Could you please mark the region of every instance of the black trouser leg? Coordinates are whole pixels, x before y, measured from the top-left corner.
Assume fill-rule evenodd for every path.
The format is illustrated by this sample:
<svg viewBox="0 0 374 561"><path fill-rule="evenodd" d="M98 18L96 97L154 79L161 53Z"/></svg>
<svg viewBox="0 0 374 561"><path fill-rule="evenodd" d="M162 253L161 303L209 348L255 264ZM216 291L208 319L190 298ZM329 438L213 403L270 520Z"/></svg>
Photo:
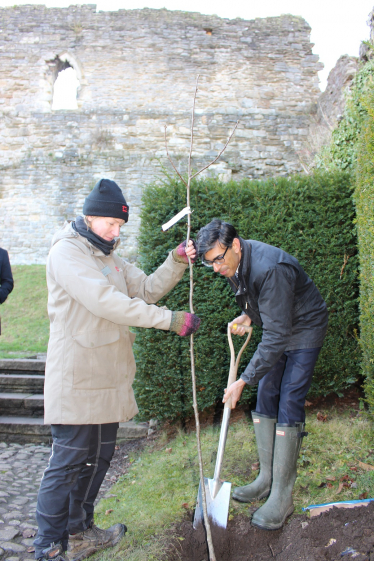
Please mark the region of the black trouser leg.
<svg viewBox="0 0 374 561"><path fill-rule="evenodd" d="M52 425L51 428L53 440L52 451L49 463L43 475L38 495L36 511L36 518L38 525L38 532L34 542L35 550L35 555L37 559L42 556L42 551L49 547L51 543L61 543L64 551L67 549L68 537L69 499L71 490L75 487L80 472L86 464L89 448L89 444L92 425Z"/></svg>
<svg viewBox="0 0 374 561"><path fill-rule="evenodd" d="M93 521L94 511L94 504L101 485L109 468L115 449L116 437L119 423L109 423L111 424L95 425L92 428L88 456L86 464L80 472L76 485L70 494L69 521L68 527L69 533L78 533L88 528Z"/></svg>

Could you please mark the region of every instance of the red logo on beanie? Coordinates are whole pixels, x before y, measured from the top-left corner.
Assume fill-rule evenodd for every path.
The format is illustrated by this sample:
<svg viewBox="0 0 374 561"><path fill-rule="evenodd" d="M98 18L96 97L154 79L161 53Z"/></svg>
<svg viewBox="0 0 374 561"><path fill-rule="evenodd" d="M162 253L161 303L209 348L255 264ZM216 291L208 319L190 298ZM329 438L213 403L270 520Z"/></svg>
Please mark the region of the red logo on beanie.
<svg viewBox="0 0 374 561"><path fill-rule="evenodd" d="M128 207L125 205L123 205L122 208L122 212L127 213L128 211Z"/></svg>

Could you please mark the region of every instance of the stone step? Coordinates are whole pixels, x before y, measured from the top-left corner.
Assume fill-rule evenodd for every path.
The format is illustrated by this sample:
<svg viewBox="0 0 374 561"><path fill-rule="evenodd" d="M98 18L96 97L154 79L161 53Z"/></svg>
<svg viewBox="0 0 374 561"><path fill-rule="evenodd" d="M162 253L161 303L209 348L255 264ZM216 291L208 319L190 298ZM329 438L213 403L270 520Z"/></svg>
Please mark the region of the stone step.
<svg viewBox="0 0 374 561"><path fill-rule="evenodd" d="M29 374L38 375L36 374L44 375L45 369L45 359L0 359L0 374L6 374L10 373L15 374Z"/></svg>
<svg viewBox="0 0 374 561"><path fill-rule="evenodd" d="M16 393L0 393L0 411L8 416L14 416L21 417L19 416L34 417L43 417L44 413L44 394Z"/></svg>
<svg viewBox="0 0 374 561"><path fill-rule="evenodd" d="M149 425L147 422L139 423L132 421L127 421L129 422L119 424L119 428L117 434L117 442L121 442L127 440L142 438L148 436Z"/></svg>
<svg viewBox="0 0 374 561"><path fill-rule="evenodd" d="M2 373L0 376L0 392L11 393L35 393L42 394L44 390L44 382L45 376L40 374L41 375L27 374L6 374Z"/></svg>
<svg viewBox="0 0 374 561"><path fill-rule="evenodd" d="M43 392L44 388L45 358L43 359L0 359L0 410L3 414L0 418L0 441L19 443L34 443L47 444L51 442L51 434L50 425L44 425L44 397ZM125 440L147 437L148 432L148 423L137 423L131 421L120 424L117 436L118 443Z"/></svg>
<svg viewBox="0 0 374 561"><path fill-rule="evenodd" d="M0 416L0 442L25 443L32 443L49 444L51 441L51 434L50 425L44 425L43 417L27 417L5 416Z"/></svg>
<svg viewBox="0 0 374 561"><path fill-rule="evenodd" d="M36 443L51 444L51 430L50 425L44 425L43 418L33 417L24 417L0 416L0 442L27 443ZM121 423L117 435L117 442L121 442L126 440L130 440L147 437L148 432L148 423L136 423L132 420L125 423Z"/></svg>

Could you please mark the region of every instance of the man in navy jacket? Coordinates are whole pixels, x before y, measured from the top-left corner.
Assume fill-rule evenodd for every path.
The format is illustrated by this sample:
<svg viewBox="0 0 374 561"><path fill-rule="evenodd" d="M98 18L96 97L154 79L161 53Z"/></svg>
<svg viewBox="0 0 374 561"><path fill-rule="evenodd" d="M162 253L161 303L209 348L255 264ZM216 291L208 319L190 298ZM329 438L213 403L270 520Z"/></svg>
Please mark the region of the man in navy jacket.
<svg viewBox="0 0 374 561"><path fill-rule="evenodd" d="M5 249L0 248L0 304L4 303L10 293L13 289L14 283L10 265L8 253ZM1 323L0 325L0 335L1 333Z"/></svg>
<svg viewBox="0 0 374 561"><path fill-rule="evenodd" d="M305 397L310 387L315 364L327 330L328 316L326 304L313 281L307 275L295 257L276 247L254 240L241 239L232 225L216 219L200 230L197 238L198 252L204 265L213 267L214 271L227 278L242 314L230 323L232 333L244 335L246 326L253 324L263 327L262 339L241 378L225 390L224 403L231 396L233 408L239 399L245 385L258 385L256 409L252 414L260 462L260 474L254 482L234 490L233 498L245 502L255 501L270 495L266 503L253 514L252 524L263 529L271 530L280 528L293 510L292 491L296 477L296 464L305 427Z"/></svg>

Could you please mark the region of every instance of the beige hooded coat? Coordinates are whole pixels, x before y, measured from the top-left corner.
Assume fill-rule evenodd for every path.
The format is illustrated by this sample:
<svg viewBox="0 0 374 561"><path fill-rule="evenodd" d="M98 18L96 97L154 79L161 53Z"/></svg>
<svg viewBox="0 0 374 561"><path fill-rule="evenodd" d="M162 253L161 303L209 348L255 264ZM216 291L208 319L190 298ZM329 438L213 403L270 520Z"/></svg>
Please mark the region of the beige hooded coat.
<svg viewBox="0 0 374 561"><path fill-rule="evenodd" d="M175 261L171 253L163 264L150 277L112 252L107 256L74 230L70 224L66 224L55 236L47 262L48 310L50 321L50 336L47 355L45 385L45 424L99 424L128 421L138 412L132 388L136 368L132 347L135 335L129 332L129 326L169 330L172 312L152 305L175 286L182 276L187 266Z"/></svg>

